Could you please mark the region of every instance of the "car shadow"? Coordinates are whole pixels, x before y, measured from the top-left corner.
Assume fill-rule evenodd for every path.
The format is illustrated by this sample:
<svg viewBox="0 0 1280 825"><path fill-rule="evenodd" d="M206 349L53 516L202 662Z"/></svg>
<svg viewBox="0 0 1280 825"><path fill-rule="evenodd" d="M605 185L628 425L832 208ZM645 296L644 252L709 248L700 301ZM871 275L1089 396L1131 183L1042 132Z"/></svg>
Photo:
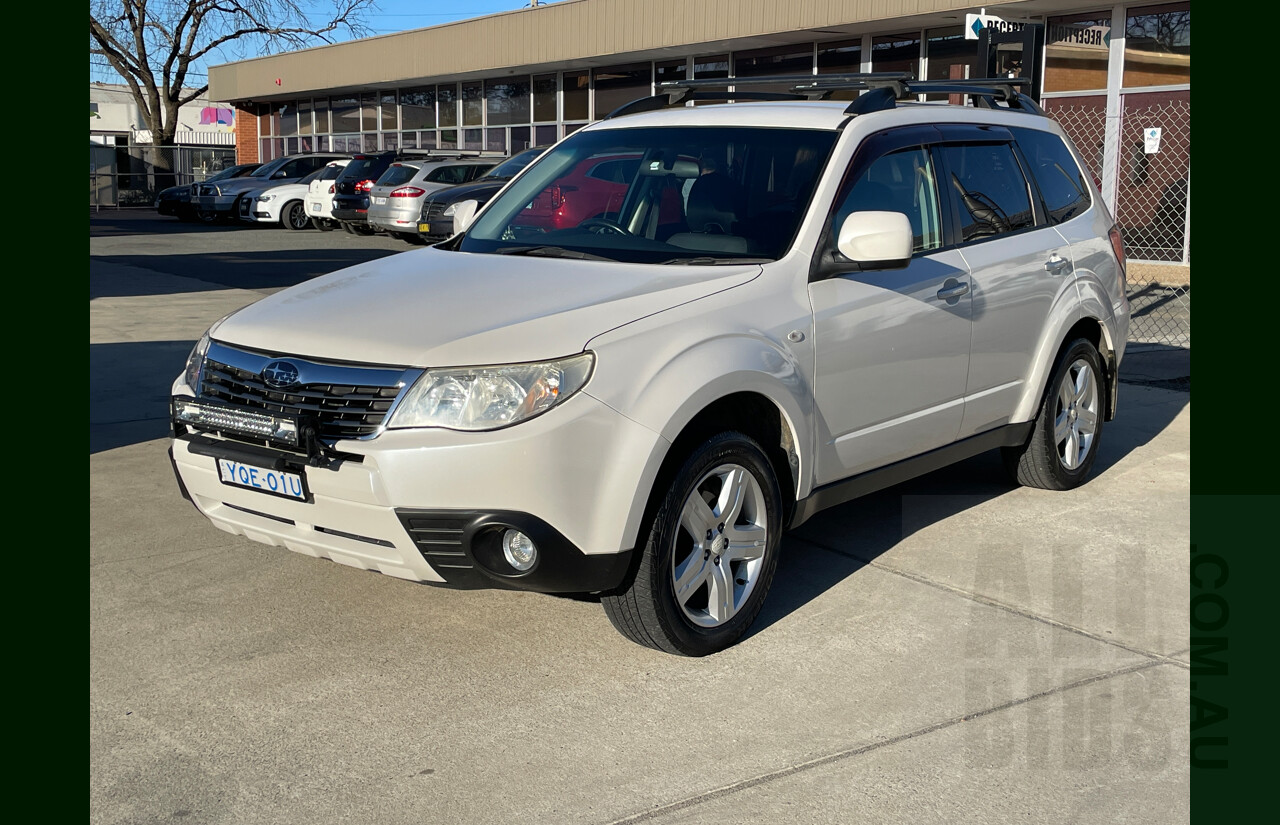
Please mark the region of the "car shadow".
<svg viewBox="0 0 1280 825"><path fill-rule="evenodd" d="M762 633L859 571L916 532L1018 489L1008 478L999 451L994 450L820 513L783 538L778 570L767 600L747 636ZM1105 427L1092 473L1094 478L1103 476L1134 451L1141 448L1167 428L1189 402L1190 393L1122 384L1118 417Z"/></svg>
<svg viewBox="0 0 1280 825"><path fill-rule="evenodd" d="M90 344L90 454L165 437L169 432L169 401L172 382L182 370L195 340Z"/></svg>
<svg viewBox="0 0 1280 825"><path fill-rule="evenodd" d="M91 257L90 298L187 293L233 288L251 290L273 290L295 285L325 274L416 248L405 245L404 249L357 248L353 249L303 249L250 252L234 250L191 254L154 255L100 255ZM116 265L179 277L180 282L169 278L132 277L128 271L115 269ZM95 263L108 265L95 267Z"/></svg>

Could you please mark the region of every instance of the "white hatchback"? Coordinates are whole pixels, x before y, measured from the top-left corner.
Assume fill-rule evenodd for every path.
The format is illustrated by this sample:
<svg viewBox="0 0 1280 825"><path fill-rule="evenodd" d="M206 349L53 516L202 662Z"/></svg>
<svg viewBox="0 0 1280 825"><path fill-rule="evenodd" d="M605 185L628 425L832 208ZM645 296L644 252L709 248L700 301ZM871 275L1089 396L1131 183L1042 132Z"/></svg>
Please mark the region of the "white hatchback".
<svg viewBox="0 0 1280 825"><path fill-rule="evenodd" d="M1012 483L1065 491L1087 482L1115 404L1130 318L1119 229L1064 131L1010 80L920 82L881 75L790 78L796 99L750 102L752 80L741 81L728 105L670 107L692 89L714 94L715 80L670 85L574 133L542 154L477 211L475 200L457 204L454 236L441 244L334 272L273 294L213 324L172 386L172 457L182 491L218 528L259 541L397 577L441 586L597 594L615 628L634 642L685 656L713 653L741 640L761 609L777 569L782 534L821 510L988 450L1001 450ZM600 158L637 159L604 179L581 174ZM984 106L917 103L926 93L969 94ZM866 89L853 103L809 100L839 88ZM528 211L546 201L561 218L531 226Z"/></svg>
<svg viewBox="0 0 1280 825"><path fill-rule="evenodd" d="M349 162L349 158L329 162L321 171L321 175L310 182L304 200L306 214L313 226L322 231L327 231L338 227L338 223L332 218L332 204L335 187L334 182Z"/></svg>

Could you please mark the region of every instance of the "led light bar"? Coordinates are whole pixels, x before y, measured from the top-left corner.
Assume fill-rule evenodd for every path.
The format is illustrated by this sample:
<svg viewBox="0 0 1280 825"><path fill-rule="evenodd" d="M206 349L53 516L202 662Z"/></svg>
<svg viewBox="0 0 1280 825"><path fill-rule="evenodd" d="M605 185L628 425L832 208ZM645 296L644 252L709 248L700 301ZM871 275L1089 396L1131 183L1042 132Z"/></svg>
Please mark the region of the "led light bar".
<svg viewBox="0 0 1280 825"><path fill-rule="evenodd" d="M216 431L277 442L295 448L301 443L298 421L294 418L266 413L250 412L220 405L215 405L188 398L173 398L173 417L176 422L186 424L199 429Z"/></svg>

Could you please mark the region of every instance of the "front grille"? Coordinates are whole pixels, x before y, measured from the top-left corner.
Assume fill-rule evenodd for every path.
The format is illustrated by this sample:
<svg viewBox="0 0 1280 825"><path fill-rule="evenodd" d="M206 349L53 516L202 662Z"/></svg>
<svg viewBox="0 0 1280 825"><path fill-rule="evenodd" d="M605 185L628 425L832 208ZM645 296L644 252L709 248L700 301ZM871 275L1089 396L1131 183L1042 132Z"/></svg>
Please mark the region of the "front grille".
<svg viewBox="0 0 1280 825"><path fill-rule="evenodd" d="M446 517L422 516L407 512L398 512L403 525L425 560L435 568L449 570L470 570L473 566L463 548L463 534L469 519L465 517ZM443 573L447 580L450 575Z"/></svg>
<svg viewBox="0 0 1280 825"><path fill-rule="evenodd" d="M250 204L248 198L242 198L239 203L239 213L242 217L250 215Z"/></svg>
<svg viewBox="0 0 1280 825"><path fill-rule="evenodd" d="M307 416L317 421L321 439L350 439L372 434L378 429L401 389L399 383L390 386L321 384L311 383L284 390L269 388L258 373L221 362L210 357L206 359L201 382L201 396L226 402L246 409Z"/></svg>
<svg viewBox="0 0 1280 825"><path fill-rule="evenodd" d="M429 202L424 205L421 217L423 221L427 221L441 217L443 212L447 204L435 202Z"/></svg>

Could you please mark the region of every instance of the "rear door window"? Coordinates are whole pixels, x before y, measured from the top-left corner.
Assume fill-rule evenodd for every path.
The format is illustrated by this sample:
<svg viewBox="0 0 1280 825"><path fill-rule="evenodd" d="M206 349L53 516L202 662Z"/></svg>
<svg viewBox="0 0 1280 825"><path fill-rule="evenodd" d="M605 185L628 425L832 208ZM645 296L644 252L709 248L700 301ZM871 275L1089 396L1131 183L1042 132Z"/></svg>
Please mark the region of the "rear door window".
<svg viewBox="0 0 1280 825"><path fill-rule="evenodd" d="M943 144L938 147L947 174L943 185L959 208L960 241L969 242L1017 231L1035 226L1035 217L1031 203L1028 185L1011 145L1007 143L969 144Z"/></svg>
<svg viewBox="0 0 1280 825"><path fill-rule="evenodd" d="M1032 129L1012 128L1012 132L1016 138L1039 190L1049 222L1056 225L1080 214L1091 205L1090 186L1067 146L1057 134Z"/></svg>

